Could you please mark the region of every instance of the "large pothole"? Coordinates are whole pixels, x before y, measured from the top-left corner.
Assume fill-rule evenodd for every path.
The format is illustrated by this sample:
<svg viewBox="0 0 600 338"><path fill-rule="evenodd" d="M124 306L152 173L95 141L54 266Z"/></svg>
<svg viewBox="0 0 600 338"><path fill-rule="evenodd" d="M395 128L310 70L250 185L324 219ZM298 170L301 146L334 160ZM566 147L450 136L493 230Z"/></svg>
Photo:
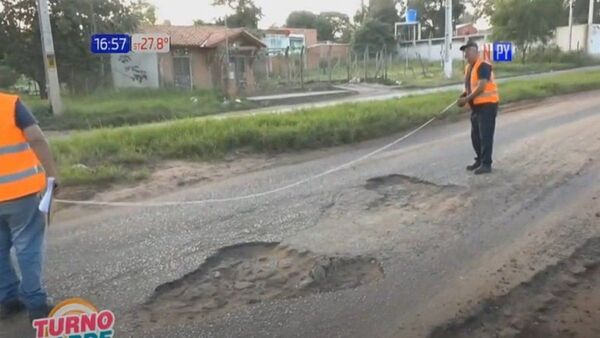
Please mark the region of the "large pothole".
<svg viewBox="0 0 600 338"><path fill-rule="evenodd" d="M357 287L381 279L384 274L383 268L376 259L367 257L328 257L279 245L278 243L248 243L224 248L211 257L197 270L176 281L159 286L147 303L143 305L139 313L139 320L155 323L172 323L184 320L193 320L215 312L227 311L239 307L276 299L288 299L316 293L333 291Z"/></svg>
<svg viewBox="0 0 600 338"><path fill-rule="evenodd" d="M436 328L430 333L429 338L511 337L516 338L554 338L579 337L583 338L600 337L600 238L593 238L577 250L573 255L535 275L531 280L520 284L505 295L485 300L482 304L472 309L467 317L459 316Z"/></svg>
<svg viewBox="0 0 600 338"><path fill-rule="evenodd" d="M456 197L460 195L463 200L467 191L467 188L454 185L440 185L414 177L396 174L372 178L367 181L365 185L365 189L377 192L381 197L370 202L367 207L370 209L377 209L383 207L408 207L419 210L444 207L447 207L448 201L451 204L456 201Z"/></svg>

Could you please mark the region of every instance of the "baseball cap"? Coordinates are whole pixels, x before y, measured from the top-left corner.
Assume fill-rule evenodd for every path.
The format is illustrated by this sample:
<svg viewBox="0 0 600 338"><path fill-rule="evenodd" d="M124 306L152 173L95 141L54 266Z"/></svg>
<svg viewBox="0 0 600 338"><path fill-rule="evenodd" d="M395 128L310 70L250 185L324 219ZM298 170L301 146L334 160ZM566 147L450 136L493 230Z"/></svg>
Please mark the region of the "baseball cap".
<svg viewBox="0 0 600 338"><path fill-rule="evenodd" d="M468 48L473 47L478 48L478 47L477 43L476 43L472 41L468 41L466 44L460 47L460 51L463 51Z"/></svg>

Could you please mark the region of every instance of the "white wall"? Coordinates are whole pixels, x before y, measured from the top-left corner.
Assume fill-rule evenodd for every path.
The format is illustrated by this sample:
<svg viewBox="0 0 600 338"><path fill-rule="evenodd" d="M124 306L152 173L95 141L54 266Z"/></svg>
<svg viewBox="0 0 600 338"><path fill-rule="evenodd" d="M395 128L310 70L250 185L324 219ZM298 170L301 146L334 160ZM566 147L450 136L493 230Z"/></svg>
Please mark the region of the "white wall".
<svg viewBox="0 0 600 338"><path fill-rule="evenodd" d="M589 47L588 52L590 55L599 56L600 54L600 25L598 24L593 24L592 26L590 39L589 40Z"/></svg>
<svg viewBox="0 0 600 338"><path fill-rule="evenodd" d="M572 51L582 50L586 50L587 24L582 24L580 25L573 25L571 48ZM569 51L569 38L570 30L568 26L560 27L556 28L555 41L556 45L563 51Z"/></svg>
<svg viewBox="0 0 600 338"><path fill-rule="evenodd" d="M398 52L401 58L405 58L408 53L408 59L418 59L418 55L419 53L424 60L433 61L443 61L442 51L444 47L444 38L440 39L426 40L417 41L414 45L413 43L403 44L398 48ZM465 44L468 40L470 38L481 46L485 42L485 37L480 36L478 37L458 37L453 40L451 55L454 60L463 58L463 54L459 49L461 45Z"/></svg>
<svg viewBox="0 0 600 338"><path fill-rule="evenodd" d="M111 55L111 64L113 81L115 88L159 88L158 57L156 53L152 54L139 54L129 53L131 54L123 55L115 54ZM132 77L135 73L132 68L134 67L145 72L147 78L141 82L133 80Z"/></svg>

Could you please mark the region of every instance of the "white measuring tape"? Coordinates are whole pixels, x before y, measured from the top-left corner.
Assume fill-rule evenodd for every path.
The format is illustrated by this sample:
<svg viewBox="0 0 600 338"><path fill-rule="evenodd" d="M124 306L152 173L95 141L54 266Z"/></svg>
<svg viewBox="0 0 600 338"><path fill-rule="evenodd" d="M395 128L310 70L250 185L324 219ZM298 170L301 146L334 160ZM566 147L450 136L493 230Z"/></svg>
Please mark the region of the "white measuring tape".
<svg viewBox="0 0 600 338"><path fill-rule="evenodd" d="M262 192L246 195L234 197L210 199L191 201L137 202L115 202L93 201L80 201L74 200L56 199L55 202L64 204L77 205L102 206L119 207L160 207L171 206L194 205L211 204L237 201L262 197L290 189L342 170L352 166L376 155L388 149L410 137L426 127L434 121L440 116L446 113L456 102L456 100L438 114L417 128L400 138L361 157L318 174L313 175L293 183L274 189Z"/></svg>

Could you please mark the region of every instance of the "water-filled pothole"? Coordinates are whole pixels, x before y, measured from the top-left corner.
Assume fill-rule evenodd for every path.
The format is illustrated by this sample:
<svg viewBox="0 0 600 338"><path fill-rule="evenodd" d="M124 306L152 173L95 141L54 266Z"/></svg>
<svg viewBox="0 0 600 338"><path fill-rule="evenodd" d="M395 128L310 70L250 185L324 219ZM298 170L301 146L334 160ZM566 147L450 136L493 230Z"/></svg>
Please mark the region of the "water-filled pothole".
<svg viewBox="0 0 600 338"><path fill-rule="evenodd" d="M143 321L171 323L183 320L193 320L211 313L231 310L238 307L276 299L288 299L323 292L328 292L357 287L381 279L384 274L381 264L374 258L365 257L321 256L308 251L301 251L274 243L247 243L224 248L206 260L199 269L178 280L159 286L153 295L139 311L139 319Z"/></svg>

